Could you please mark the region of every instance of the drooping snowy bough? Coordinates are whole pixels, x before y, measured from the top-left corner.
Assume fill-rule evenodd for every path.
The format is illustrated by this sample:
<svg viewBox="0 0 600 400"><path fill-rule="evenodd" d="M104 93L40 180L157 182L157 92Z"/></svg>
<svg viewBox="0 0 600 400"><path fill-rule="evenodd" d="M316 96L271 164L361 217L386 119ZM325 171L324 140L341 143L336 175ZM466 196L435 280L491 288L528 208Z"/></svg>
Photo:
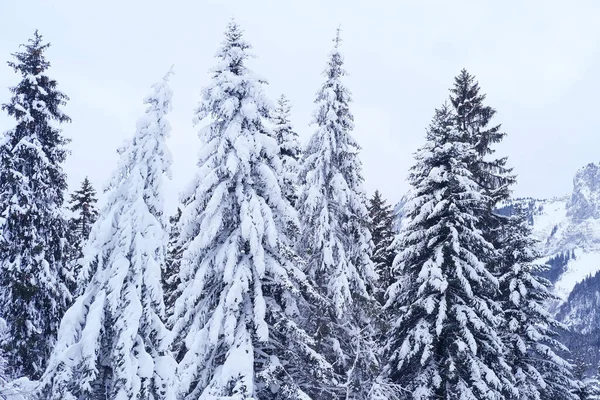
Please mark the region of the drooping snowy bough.
<svg viewBox="0 0 600 400"><path fill-rule="evenodd" d="M171 91L168 85L169 72L162 81L154 85L152 94L145 100L147 107L145 115L138 121L136 134L130 144L121 151L120 161L111 181L105 204L91 232L89 241L85 248L80 282L88 282L83 293L68 310L62 320L57 343L39 389L39 399L73 400L80 399L172 399L172 380L175 363L165 350L168 345L168 332L163 324L164 306L161 274L168 237L163 209L163 183L165 175L170 173L171 157L165 141L171 129L165 115L171 110Z"/></svg>

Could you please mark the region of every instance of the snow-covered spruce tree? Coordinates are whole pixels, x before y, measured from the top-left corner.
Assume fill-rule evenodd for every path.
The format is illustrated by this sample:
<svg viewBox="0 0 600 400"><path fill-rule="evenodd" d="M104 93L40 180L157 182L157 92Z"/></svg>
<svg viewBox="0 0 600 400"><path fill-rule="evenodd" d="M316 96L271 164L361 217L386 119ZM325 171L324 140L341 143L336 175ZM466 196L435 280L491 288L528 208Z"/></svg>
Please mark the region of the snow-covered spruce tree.
<svg viewBox="0 0 600 400"><path fill-rule="evenodd" d="M161 270L165 261L165 250L167 242L167 221L163 214L163 176L169 173L171 161L166 142L171 127L165 116L171 109L171 91L168 85L169 72L159 83L154 85L152 94L145 99L146 113L137 123L137 131L132 142L121 154L119 164L110 183L105 204L90 234L89 240L83 251L82 275L94 271L84 292L69 309L62 320L56 346L40 385L38 398L46 400L107 399L123 400L136 399L171 399L172 380L175 363L165 352L168 341L168 332L161 321L164 313L163 291L161 285Z"/></svg>
<svg viewBox="0 0 600 400"><path fill-rule="evenodd" d="M507 359L513 370L520 399L534 400L551 399L578 399L570 393L576 385L570 371L570 364L558 354L567 350L557 339L555 329L566 328L554 319L547 309L547 303L557 299L552 291L550 282L538 275L540 266L533 262L540 257L535 250L535 242L530 236L530 231L523 213L510 218L502 230L501 246L506 273L500 278L500 287L502 294L502 307L504 311L503 330L508 350Z"/></svg>
<svg viewBox="0 0 600 400"><path fill-rule="evenodd" d="M298 163L301 153L301 148L298 135L293 129L290 118L291 110L291 106L289 100L282 94L277 102L277 105L273 112L272 120L274 124L273 133L277 141L280 148L280 156L283 168L281 186L284 195L293 207L297 198L297 183Z"/></svg>
<svg viewBox="0 0 600 400"><path fill-rule="evenodd" d="M351 94L342 81L346 73L343 67L343 58L339 48L341 42L339 29L324 72L326 80L317 94L314 123L317 127L304 152L299 173L299 180L302 187L297 203L301 224L301 232L298 244L298 254L304 257L307 264L306 271L322 295L330 301L330 308L320 311L314 327L319 349L335 367L342 380L338 388L348 398L366 398L377 367L373 342L373 319L377 305L373 298L373 287L376 275L370 258L373 246L369 229L369 218L363 186L362 166L358 156L360 147L351 135L353 127L353 116L350 111Z"/></svg>
<svg viewBox="0 0 600 400"><path fill-rule="evenodd" d="M378 300L383 301L383 295L389 286L393 283L394 279L392 272L392 266L395 255L395 251L391 246L395 237L394 228L394 212L391 206L387 204L377 189L373 196L369 201L368 207L370 219L370 225L374 249L372 258L379 280L377 284L378 288Z"/></svg>
<svg viewBox="0 0 600 400"><path fill-rule="evenodd" d="M74 275L76 279L79 274L80 270L80 260L83 255L82 251L83 247L88 239L92 227L98 216L98 212L96 208L97 199L96 192L87 177L82 182L80 189L71 194L71 198L69 204L69 209L72 214L69 222L70 230L68 239L72 244L72 260ZM72 293L78 295L85 289L85 285L78 286L75 279L71 289Z"/></svg>
<svg viewBox="0 0 600 400"><path fill-rule="evenodd" d="M489 200L486 208L478 211L479 228L486 239L498 248L500 237L504 228L508 223L506 218L496 213L496 208L500 202L509 198L512 186L517 179L512 173L512 169L507 167L507 158L494 158L495 151L493 145L500 142L506 134L500 131L501 125L489 126L496 113L495 109L484 104L485 94L481 94L479 85L474 76L463 69L455 79L454 86L450 90L450 100L455 116L455 128L460 134L462 139L470 143L474 146L477 156L468 166L469 171ZM507 272L502 270L502 265L508 265L499 260L490 260L488 267L497 278Z"/></svg>
<svg viewBox="0 0 600 400"><path fill-rule="evenodd" d="M497 332L499 306L493 299L498 289L498 281L486 267L486 260L495 259L495 248L480 234L476 217L478 210L487 207L488 199L467 169L477 155L471 144L454 128L455 122L450 108L445 105L437 110L427 133L427 143L416 154L416 163L412 168L409 180L412 187L404 209L406 221L393 243L399 251L394 262L397 280L388 290L385 308L395 316L384 348L387 365L383 370L382 378L402 386L414 400L439 399L457 400L472 399L501 400L508 394L514 394L511 371L504 358L505 348Z"/></svg>
<svg viewBox="0 0 600 400"><path fill-rule="evenodd" d="M454 109L456 130L461 134L463 139L471 143L474 147L478 157L471 164L468 169L473 173L473 178L486 192L490 201L490 211L500 201L509 198L511 185L515 183L516 178L511 173L512 169L506 166L507 158L491 158L495 151L492 146L502 140L506 134L500 130L500 125L489 126L497 111L491 107L484 105L485 95L480 93L479 85L474 76L463 69L455 79L454 86L450 90L450 101Z"/></svg>
<svg viewBox="0 0 600 400"><path fill-rule="evenodd" d="M175 301L178 296L177 290L180 282L179 275L180 266L182 251L182 247L179 242L180 235L179 228L179 220L180 222L182 212L180 207L178 207L176 213L169 218L170 227L169 232L169 240L167 248L166 261L164 266L163 279L163 287L165 295L165 304L167 317L172 316Z"/></svg>
<svg viewBox="0 0 600 400"><path fill-rule="evenodd" d="M314 385L331 379L331 367L312 347L315 342L303 328L306 319L311 319L309 303L319 305L319 297L293 258L283 222L296 220L295 212L284 196L279 183L282 167L277 142L266 126L271 109L263 91L263 83L246 66L250 48L237 24L232 20L226 29L225 38L217 54L218 64L212 71L212 83L203 90L202 101L196 113L196 122L210 117L210 123L199 132L204 145L199 160L197 177L183 197L184 201L180 225L180 242L184 248L180 266L181 294L175 304L173 319L175 343L184 343L185 353L177 372L180 382L180 398L192 400L203 399L253 399L257 400L312 399L305 393Z"/></svg>
<svg viewBox="0 0 600 400"><path fill-rule="evenodd" d="M69 98L57 89L57 82L45 74L50 65L43 54L50 45L43 43L41 35L36 31L22 52L13 53L15 61L7 63L23 78L18 84L10 89L13 95L9 103L2 105L2 109L16 120L16 126L3 134L0 140L0 313L7 323L7 333L0 347L7 360L7 372L10 377L26 376L31 379L38 379L45 367L57 334L59 322L71 299L69 285L73 278L69 261L71 250L66 240L68 225L62 211L66 186L66 177L62 169L67 153L65 146L68 141L57 127L58 123L71 122L61 109Z"/></svg>

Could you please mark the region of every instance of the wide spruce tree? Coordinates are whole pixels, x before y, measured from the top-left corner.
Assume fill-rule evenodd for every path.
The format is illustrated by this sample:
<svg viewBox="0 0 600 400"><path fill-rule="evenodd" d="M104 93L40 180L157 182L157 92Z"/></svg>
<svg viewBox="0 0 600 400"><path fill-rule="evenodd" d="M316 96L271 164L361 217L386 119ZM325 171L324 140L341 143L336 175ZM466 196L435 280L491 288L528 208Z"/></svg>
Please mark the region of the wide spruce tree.
<svg viewBox="0 0 600 400"><path fill-rule="evenodd" d="M175 362L166 353L169 333L163 324L164 312L163 290L161 284L161 271L164 264L168 235L163 203L164 176L170 172L171 157L165 141L171 129L166 117L172 105L167 73L162 81L154 85L152 93L145 99L146 113L137 123L137 131L133 139L121 153L119 164L110 183L105 204L90 234L89 240L83 251L82 274L90 277L86 288L69 309L62 320L57 343L39 389L39 400L113 399L118 400L143 399L147 400L174 399L172 395Z"/></svg>
<svg viewBox="0 0 600 400"><path fill-rule="evenodd" d="M353 127L353 116L350 110L351 94L342 81L346 73L343 66L344 62L340 49L341 39L338 29L333 50L329 55L324 73L325 82L317 94L315 120L316 130L309 142L303 155L299 176L302 187L297 203L297 207L301 221L301 232L298 244L298 254L304 257L307 265L306 272L321 294L329 300L331 306L321 311L314 327L320 350L336 368L336 372L341 376L338 391L348 398L365 398L370 390L377 364L374 352L373 337L374 317L377 304L373 297L373 288L376 277L371 257L373 247L370 231L366 197L363 188L362 166L358 156L360 147L351 134Z"/></svg>
<svg viewBox="0 0 600 400"><path fill-rule="evenodd" d="M448 106L438 109L427 132L427 142L416 154L416 163L410 173L411 190L404 209L406 221L394 242L399 252L394 262L397 279L388 292L386 307L395 317L385 345L386 366L382 377L403 387L407 397L420 400L433 399L463 400L468 399L500 400L515 393L511 371L504 358L505 348L497 330L500 320L498 316L499 304L494 300L498 290L498 281L487 268L487 261L497 257L495 247L483 237L478 228L477 214L488 206L489 198L481 189L469 170L469 165L478 157L475 148L455 127L455 117Z"/></svg>
<svg viewBox="0 0 600 400"><path fill-rule="evenodd" d="M503 336L507 346L507 360L511 366L516 380L516 387L519 392L518 398L523 400L564 399L575 400L579 398L571 393L577 386L570 371L571 365L560 356L568 351L557 339L557 331L567 328L555 320L546 306L558 298L552 292L551 283L538 275L542 267L534 262L541 257L536 251L536 244L530 235L530 229L523 213L519 213L509 218L502 230L501 245L505 273L500 280L500 287L502 292L501 303L503 311Z"/></svg>
<svg viewBox="0 0 600 400"><path fill-rule="evenodd" d="M283 193L292 206L294 206L297 198L297 183L298 163L301 153L301 148L298 135L294 130L290 120L291 114L291 105L286 96L281 95L277 102L276 108L273 111L272 119L274 124L273 133L276 139L280 149L280 156L282 163L281 185Z"/></svg>
<svg viewBox="0 0 600 400"><path fill-rule="evenodd" d="M7 325L1 348L7 360L7 374L13 377L26 376L32 379L38 379L45 367L56 337L59 321L71 300L69 286L73 279L69 264L71 251L67 239L68 225L62 211L67 182L62 166L67 154L66 139L58 128L58 124L70 122L69 118L61 109L69 98L57 89L57 82L46 74L50 64L44 56L49 44L45 44L37 31L20 52L14 53L14 60L8 63L21 77L21 82L10 88L12 99L1 107L17 124L0 137L0 312Z"/></svg>
<svg viewBox="0 0 600 400"><path fill-rule="evenodd" d="M180 241L183 251L180 268L181 294L176 302L173 318L175 345L182 344L184 355L178 367L181 399L254 399L258 400L321 399L307 395L312 387L331 380L331 367L313 348L315 341L303 327L311 317L309 304L323 304L295 260L288 244L286 224L298 219L280 187L282 167L280 148L267 124L271 114L271 107L263 91L264 81L256 77L247 65L251 50L236 22L231 21L226 29L225 38L217 54L218 64L213 68L211 84L203 90L202 100L195 117L196 121L207 120L208 124L199 132L204 145L199 159L197 176L183 196L184 202L180 223Z"/></svg>
<svg viewBox="0 0 600 400"><path fill-rule="evenodd" d="M392 271L392 265L396 254L392 246L395 234L394 228L395 220L394 212L391 206L386 201L377 189L374 194L369 200L368 206L370 221L370 226L374 248L373 253L372 260L379 278L377 286L378 292L377 296L378 300L383 301L384 297L384 293L394 281L394 277Z"/></svg>

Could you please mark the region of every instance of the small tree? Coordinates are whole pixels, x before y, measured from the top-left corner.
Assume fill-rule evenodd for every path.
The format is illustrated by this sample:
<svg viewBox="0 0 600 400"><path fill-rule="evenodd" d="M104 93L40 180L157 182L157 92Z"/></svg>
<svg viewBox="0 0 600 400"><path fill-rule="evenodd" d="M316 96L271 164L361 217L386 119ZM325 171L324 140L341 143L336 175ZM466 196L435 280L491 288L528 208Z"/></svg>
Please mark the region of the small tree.
<svg viewBox="0 0 600 400"><path fill-rule="evenodd" d="M296 202L298 189L297 184L298 163L301 153L301 147L299 141L298 135L293 129L290 118L291 114L291 106L289 100L282 94L277 102L277 107L274 109L272 119L274 124L273 133L280 148L280 156L282 163L282 180L281 185L283 194L293 207Z"/></svg>
<svg viewBox="0 0 600 400"><path fill-rule="evenodd" d="M82 275L91 277L83 293L66 313L62 321L57 343L39 389L39 398L44 400L109 399L119 400L138 399L147 400L174 399L171 394L175 363L166 353L168 333L162 322L165 310L161 282L161 271L164 266L167 240L166 223L163 213L163 175L169 172L171 160L165 141L171 129L165 115L171 110L171 91L168 86L168 73L162 81L154 85L152 94L144 100L147 105L145 116L139 120L133 141L122 151L118 167L113 176L107 195L107 202L93 228L84 251Z"/></svg>
<svg viewBox="0 0 600 400"><path fill-rule="evenodd" d="M170 227L169 234L169 240L167 248L165 267L163 274L163 286L165 294L165 298L166 312L168 317L172 316L175 301L179 294L177 290L180 283L179 273L182 253L183 249L180 243L180 234L179 225L182 212L181 208L178 208L175 214L169 218Z"/></svg>
<svg viewBox="0 0 600 400"><path fill-rule="evenodd" d="M97 199L96 196L96 192L88 178L86 177L82 182L80 189L76 190L71 196L69 207L73 214L71 221L71 228L73 233L78 240L79 246L80 249L88 238L92 227L98 216L98 212L96 208Z"/></svg>
<svg viewBox="0 0 600 400"><path fill-rule="evenodd" d="M391 206L387 204L377 189L370 200L368 208L370 217L370 224L374 248L372 260L379 277L378 288L378 298L383 305L384 301L384 294L394 281L394 277L392 271L392 266L395 254L392 244L395 236L394 229L395 218Z"/></svg>
<svg viewBox="0 0 600 400"><path fill-rule="evenodd" d="M82 182L80 189L71 194L69 208L72 213L69 223L70 227L69 239L73 246L73 250L72 261L75 279L79 274L80 270L79 259L83 256L82 249L89 237L92 227L98 216L98 212L96 208L97 199L96 192L87 177ZM83 281L81 285L77 285L74 280L71 292L79 294L86 288Z"/></svg>

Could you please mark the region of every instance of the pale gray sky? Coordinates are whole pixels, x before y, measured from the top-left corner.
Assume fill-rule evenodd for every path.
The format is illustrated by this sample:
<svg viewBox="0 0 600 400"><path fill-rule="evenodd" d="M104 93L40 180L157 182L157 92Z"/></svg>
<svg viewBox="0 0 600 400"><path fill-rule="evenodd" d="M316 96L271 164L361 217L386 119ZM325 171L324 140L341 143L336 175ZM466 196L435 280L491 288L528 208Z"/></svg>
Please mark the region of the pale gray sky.
<svg viewBox="0 0 600 400"><path fill-rule="evenodd" d="M209 69L216 63L213 58L229 18L236 17L259 58L251 62L251 68L269 81L268 92L274 100L282 92L293 102L293 121L304 142L314 129L309 126L315 94L323 80L321 75L335 30L341 23L348 76L347 83L354 96L355 134L361 145L367 192L379 188L391 202L397 201L407 188L405 177L435 108L444 101L455 76L463 66L476 75L508 136L498 150L508 157L520 179L515 194L545 197L569 193L574 172L585 163L600 161L600 126L598 94L600 90L600 1L392 1L312 0L294 1L238 0L167 1L149 0L105 0L97 2L76 0L0 0L0 60L5 60L38 29L52 45L47 55L52 64L50 72L71 100L65 110L74 121L63 129L71 141L72 154L65 165L71 187L77 186L86 174L100 190L116 164L116 148L135 132L135 121L143 112L142 100L153 83L174 63L176 75L171 79L174 92L173 130L170 145L174 158L174 178L167 197L172 208L181 188L191 179L200 145L191 115L199 100L200 88L209 82ZM8 87L18 82L8 65L0 65L0 102L9 101ZM0 115L0 130L10 128L13 123L4 114Z"/></svg>

